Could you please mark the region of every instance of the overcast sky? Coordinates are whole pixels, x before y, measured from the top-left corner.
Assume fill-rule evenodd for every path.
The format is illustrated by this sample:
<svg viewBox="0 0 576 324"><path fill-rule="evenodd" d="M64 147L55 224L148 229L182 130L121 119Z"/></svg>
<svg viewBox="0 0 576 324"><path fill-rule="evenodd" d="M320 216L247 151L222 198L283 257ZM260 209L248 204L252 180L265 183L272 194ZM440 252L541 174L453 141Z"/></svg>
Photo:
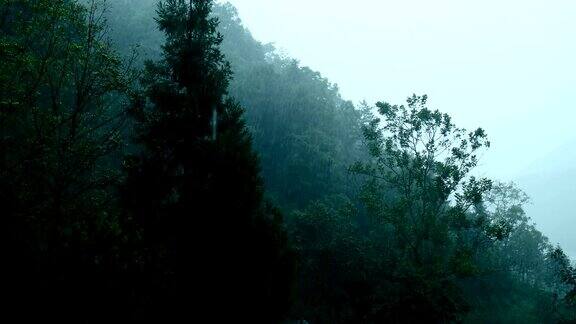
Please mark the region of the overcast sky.
<svg viewBox="0 0 576 324"><path fill-rule="evenodd" d="M576 101L573 97L576 93L576 0L486 0L482 1L454 0L230 0L239 10L240 16L255 38L263 42L272 42L288 54L338 84L344 97L356 102L366 99L370 104L380 100L400 104L412 93L429 95L431 106L450 114L458 125L472 128L480 126L486 129L492 142L492 148L484 155L479 173L500 180L517 180L535 172L554 172L576 165ZM552 239L574 237L576 222L566 226L568 214L548 223L533 215ZM547 168L549 155L554 157L554 165ZM576 251L576 240L569 249Z"/></svg>

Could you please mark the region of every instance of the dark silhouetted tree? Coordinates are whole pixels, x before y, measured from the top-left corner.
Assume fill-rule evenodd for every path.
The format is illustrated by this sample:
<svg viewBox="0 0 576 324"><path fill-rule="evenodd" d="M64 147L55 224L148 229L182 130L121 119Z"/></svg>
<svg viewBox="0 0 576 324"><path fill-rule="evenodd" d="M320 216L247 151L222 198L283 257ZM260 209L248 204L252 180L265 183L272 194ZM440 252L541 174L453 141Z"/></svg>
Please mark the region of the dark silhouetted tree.
<svg viewBox="0 0 576 324"><path fill-rule="evenodd" d="M114 287L119 265L117 254L122 234L114 210L112 190L118 176L119 166L113 163L120 147L124 113L121 108L129 88L125 68L106 40L102 1L87 1L85 6L70 0L0 1L0 174L1 236L3 240L3 270L9 273L2 277L3 299L10 301L2 308L15 312L23 323L30 319L55 320L62 322L98 322L99 316L112 310L120 295Z"/></svg>
<svg viewBox="0 0 576 324"><path fill-rule="evenodd" d="M127 159L128 178L122 189L125 210L141 234L141 246L143 258L142 280L144 289L140 293L146 296L144 319L155 321L182 318L192 319L207 316L209 321L216 322L228 317L259 322L279 321L287 310L291 287L292 259L281 224L281 215L264 201L257 157L252 150L250 137L242 119L242 108L226 95L232 72L219 48L223 37L217 32L218 20L210 16L213 1L203 0L166 0L158 4L158 26L166 35L162 58L158 63L147 62L143 81L144 95L133 111L137 121L137 139L141 152Z"/></svg>

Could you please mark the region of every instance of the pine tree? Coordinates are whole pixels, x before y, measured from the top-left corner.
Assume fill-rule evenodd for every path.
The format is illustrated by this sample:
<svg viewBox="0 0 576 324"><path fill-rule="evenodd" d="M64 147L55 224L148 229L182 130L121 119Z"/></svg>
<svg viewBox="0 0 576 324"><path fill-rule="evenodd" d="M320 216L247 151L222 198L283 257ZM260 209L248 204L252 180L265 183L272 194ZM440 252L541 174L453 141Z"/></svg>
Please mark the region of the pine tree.
<svg viewBox="0 0 576 324"><path fill-rule="evenodd" d="M165 0L158 4L158 26L166 35L162 60L156 63L148 62L143 80L144 95L134 109L140 152L126 160L128 176L122 191L125 210L141 234L140 246L143 257L142 284L145 289L140 292L150 305L143 312L146 320L162 320L207 315L214 321L228 316L265 322L278 321L287 308L290 292L290 280L293 266L291 254L280 226L280 214L265 203L257 156L252 150L250 136L242 119L242 108L226 95L232 72L219 48L223 37L217 32L218 20L211 17L212 0Z"/></svg>

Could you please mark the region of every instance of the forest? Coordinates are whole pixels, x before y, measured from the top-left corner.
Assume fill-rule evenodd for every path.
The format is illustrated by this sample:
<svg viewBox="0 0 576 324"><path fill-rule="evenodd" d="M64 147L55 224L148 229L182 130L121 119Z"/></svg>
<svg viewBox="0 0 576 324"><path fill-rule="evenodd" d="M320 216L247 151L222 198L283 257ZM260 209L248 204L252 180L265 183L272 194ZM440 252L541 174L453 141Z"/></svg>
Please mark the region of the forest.
<svg viewBox="0 0 576 324"><path fill-rule="evenodd" d="M407 93L406 103L354 103L342 97L336 84L270 45L259 42L243 24L234 5L207 0L0 0L0 204L2 248L2 316L14 323L334 323L576 323L576 268L566 253L539 231L524 209L531 199L515 184L476 176L474 171L491 142L485 129L464 129L447 114L428 105L428 95Z"/></svg>

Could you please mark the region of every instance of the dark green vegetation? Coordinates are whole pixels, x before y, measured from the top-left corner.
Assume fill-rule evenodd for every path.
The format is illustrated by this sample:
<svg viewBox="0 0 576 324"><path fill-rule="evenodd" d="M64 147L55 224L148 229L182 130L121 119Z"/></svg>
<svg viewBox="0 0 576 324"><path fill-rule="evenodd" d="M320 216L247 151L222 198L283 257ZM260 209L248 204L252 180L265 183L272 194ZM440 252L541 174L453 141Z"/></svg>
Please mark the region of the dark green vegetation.
<svg viewBox="0 0 576 324"><path fill-rule="evenodd" d="M482 128L471 132L457 127L449 116L428 108L426 96L411 96L403 106L380 103L357 107L341 98L336 86L296 61L277 54L273 46L258 43L242 25L233 6L204 0L116 0L107 7L100 1L46 0L0 0L0 201L3 245L2 290L8 311L20 321L173 323L182 321L276 323L301 319L313 323L520 323L565 323L576 321L576 271L565 254L536 229L523 209L529 198L513 185L471 177L479 152L491 146Z"/></svg>

